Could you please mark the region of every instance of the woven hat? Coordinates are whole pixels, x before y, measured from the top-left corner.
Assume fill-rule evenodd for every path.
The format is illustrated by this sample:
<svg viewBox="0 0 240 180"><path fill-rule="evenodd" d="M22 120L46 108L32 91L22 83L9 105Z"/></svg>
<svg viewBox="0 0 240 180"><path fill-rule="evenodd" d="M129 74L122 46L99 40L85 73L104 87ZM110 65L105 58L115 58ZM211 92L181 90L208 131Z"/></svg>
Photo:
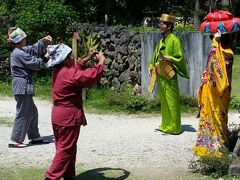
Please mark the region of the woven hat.
<svg viewBox="0 0 240 180"><path fill-rule="evenodd" d="M176 18L177 17L166 14L162 14L160 18L160 20L165 22L169 22L173 24L175 24Z"/></svg>
<svg viewBox="0 0 240 180"><path fill-rule="evenodd" d="M205 17L205 21L200 25L200 29L203 33L208 34L214 34L219 31L220 31L221 34L233 32L239 31L240 29L240 18L234 18L234 17L229 11L225 11L217 10L212 13L210 13Z"/></svg>

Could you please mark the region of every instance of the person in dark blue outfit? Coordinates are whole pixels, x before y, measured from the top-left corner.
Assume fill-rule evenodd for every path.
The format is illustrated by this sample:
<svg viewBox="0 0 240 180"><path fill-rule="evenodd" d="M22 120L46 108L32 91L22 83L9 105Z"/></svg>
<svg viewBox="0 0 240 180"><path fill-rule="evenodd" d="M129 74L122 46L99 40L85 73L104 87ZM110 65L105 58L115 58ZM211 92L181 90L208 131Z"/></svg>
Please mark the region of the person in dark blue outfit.
<svg viewBox="0 0 240 180"><path fill-rule="evenodd" d="M37 41L38 42L31 46L26 46L26 33L19 28L11 28L8 33L8 39L10 47L12 51L10 55L10 62L12 81L12 88L15 99L17 103L16 106L16 114L13 126L11 137L11 141L8 145L8 147L15 148L22 148L28 146L24 142L25 137L27 135L32 144L38 144L49 143L49 141L43 139L40 135L38 127L38 111L36 106L33 100L34 92L33 71L41 69L44 65L44 61L48 61L48 53L43 54L46 52L46 47L52 40L51 36L47 36Z"/></svg>

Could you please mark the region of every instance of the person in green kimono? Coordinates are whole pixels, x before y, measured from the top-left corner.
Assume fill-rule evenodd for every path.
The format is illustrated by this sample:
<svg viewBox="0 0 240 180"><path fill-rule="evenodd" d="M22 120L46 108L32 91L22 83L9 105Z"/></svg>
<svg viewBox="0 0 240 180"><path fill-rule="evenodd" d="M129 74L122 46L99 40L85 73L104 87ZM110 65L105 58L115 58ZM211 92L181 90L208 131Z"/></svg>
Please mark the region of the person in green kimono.
<svg viewBox="0 0 240 180"><path fill-rule="evenodd" d="M172 33L174 26L175 21L175 17L167 14L163 14L160 18L160 22L159 27L163 38L159 42L155 50L150 63L149 64L149 76L156 74L156 78L157 82L160 101L161 104L162 122L158 130L165 133L170 134L174 134L176 135L182 133L181 122L180 99L178 82L178 78L177 74L185 78L188 78L187 68L184 53L180 39L176 35ZM155 63L159 63L160 61L164 62L168 62L173 69L174 73L172 77L169 78L159 74L159 70ZM153 73L153 71L157 71L158 73Z"/></svg>

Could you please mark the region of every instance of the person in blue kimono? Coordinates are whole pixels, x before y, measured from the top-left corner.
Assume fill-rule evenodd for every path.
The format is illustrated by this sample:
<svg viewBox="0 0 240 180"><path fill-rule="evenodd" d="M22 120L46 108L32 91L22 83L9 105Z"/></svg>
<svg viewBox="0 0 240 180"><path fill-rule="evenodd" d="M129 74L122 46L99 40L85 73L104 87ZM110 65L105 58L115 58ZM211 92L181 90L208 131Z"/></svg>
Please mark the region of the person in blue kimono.
<svg viewBox="0 0 240 180"><path fill-rule="evenodd" d="M40 135L38 127L38 111L36 106L33 100L34 92L33 71L41 69L44 65L44 61L48 61L48 53L44 53L48 44L52 41L51 36L47 36L37 41L38 42L31 46L26 46L26 33L19 28L14 27L14 28L9 29L8 35L8 39L9 45L11 49L10 59L10 63L12 82L12 89L16 102L16 115L14 120L12 132L10 142L7 147L14 148L23 148L27 146L24 142L26 135L27 135L32 144L38 144L49 143L49 141L43 139Z"/></svg>

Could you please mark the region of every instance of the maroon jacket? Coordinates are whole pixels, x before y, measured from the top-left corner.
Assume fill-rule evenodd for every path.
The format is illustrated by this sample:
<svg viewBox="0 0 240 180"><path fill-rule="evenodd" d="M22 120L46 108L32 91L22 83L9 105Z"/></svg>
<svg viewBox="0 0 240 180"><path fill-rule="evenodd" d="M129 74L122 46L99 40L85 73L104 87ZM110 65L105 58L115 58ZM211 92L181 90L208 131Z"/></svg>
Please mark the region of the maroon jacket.
<svg viewBox="0 0 240 180"><path fill-rule="evenodd" d="M52 77L52 97L53 101L52 116L52 123L63 126L78 126L87 124L83 109L82 93L82 89L93 85L97 83L100 79L103 73L103 65L98 64L91 68L83 69L83 65L82 61L78 61L73 67L68 67L61 65L54 70Z"/></svg>

